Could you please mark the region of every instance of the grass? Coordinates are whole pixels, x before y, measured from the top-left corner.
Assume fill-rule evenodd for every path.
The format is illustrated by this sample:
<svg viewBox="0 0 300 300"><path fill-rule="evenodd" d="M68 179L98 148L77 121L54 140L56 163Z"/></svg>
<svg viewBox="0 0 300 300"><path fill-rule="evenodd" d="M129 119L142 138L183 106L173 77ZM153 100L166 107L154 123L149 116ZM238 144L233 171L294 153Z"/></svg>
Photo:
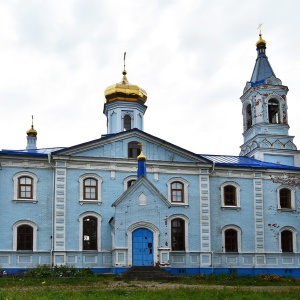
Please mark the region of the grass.
<svg viewBox="0 0 300 300"><path fill-rule="evenodd" d="M199 275L187 277L182 277L174 282L152 281L154 282L142 281L126 281L117 276L98 275L94 274L88 270L82 270L78 271L74 269L60 267L51 269L41 266L29 272L25 275L4 276L0 278L0 299L10 300L45 299L70 299L74 300L81 299L115 299L119 300L126 299L139 300L148 299L165 299L169 300L202 299L243 300L270 299L274 300L281 299L300 299L300 280L290 277L271 275L247 276L225 275Z"/></svg>

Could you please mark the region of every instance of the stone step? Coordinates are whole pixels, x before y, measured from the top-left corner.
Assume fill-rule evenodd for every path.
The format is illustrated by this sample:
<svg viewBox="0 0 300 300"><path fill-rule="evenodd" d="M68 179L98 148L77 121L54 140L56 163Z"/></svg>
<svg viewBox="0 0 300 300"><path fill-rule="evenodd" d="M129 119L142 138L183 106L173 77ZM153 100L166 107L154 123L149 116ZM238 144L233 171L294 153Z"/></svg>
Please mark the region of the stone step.
<svg viewBox="0 0 300 300"><path fill-rule="evenodd" d="M141 280L146 280L153 279L164 280L162 279L171 280L176 280L178 277L168 272L164 269L162 269L159 267L132 267L120 275L122 279Z"/></svg>

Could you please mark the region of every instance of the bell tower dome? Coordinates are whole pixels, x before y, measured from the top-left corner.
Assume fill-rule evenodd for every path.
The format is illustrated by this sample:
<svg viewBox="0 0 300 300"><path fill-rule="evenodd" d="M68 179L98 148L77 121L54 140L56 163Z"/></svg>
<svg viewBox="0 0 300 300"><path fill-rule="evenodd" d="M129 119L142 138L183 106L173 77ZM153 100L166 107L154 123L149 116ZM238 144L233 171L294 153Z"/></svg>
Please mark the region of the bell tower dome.
<svg viewBox="0 0 300 300"><path fill-rule="evenodd" d="M130 83L127 78L127 73L125 69L125 65L126 51L124 54L124 69L122 73L123 76L120 82L110 86L106 88L105 93L104 92L106 101L104 105L103 113L107 116L107 134L112 134L136 128L143 130L143 122L144 114L147 108L145 104L147 98L147 94L145 90L138 86Z"/></svg>
<svg viewBox="0 0 300 300"><path fill-rule="evenodd" d="M250 81L246 83L243 95L241 96L243 120L243 131L244 143L241 147L240 155L252 157L264 161L289 165L300 166L299 153L296 146L293 142L294 137L289 135L288 113L287 100L288 87L283 85L280 79L276 77L266 55L266 42L262 37L261 31L256 45L257 57Z"/></svg>

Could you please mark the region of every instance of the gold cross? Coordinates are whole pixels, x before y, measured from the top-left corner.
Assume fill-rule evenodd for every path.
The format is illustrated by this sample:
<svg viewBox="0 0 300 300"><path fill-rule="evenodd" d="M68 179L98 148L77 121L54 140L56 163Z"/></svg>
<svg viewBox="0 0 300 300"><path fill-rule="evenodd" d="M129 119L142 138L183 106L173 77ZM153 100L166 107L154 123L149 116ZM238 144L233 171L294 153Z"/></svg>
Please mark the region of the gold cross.
<svg viewBox="0 0 300 300"><path fill-rule="evenodd" d="M125 64L126 56L126 52L124 52L124 71L125 69Z"/></svg>

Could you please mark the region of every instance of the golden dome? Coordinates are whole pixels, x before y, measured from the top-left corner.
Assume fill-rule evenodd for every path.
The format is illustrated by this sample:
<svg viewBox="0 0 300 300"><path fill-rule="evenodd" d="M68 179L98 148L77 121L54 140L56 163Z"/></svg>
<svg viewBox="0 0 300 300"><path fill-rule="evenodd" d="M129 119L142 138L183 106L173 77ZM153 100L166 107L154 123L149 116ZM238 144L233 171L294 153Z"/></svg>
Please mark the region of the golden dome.
<svg viewBox="0 0 300 300"><path fill-rule="evenodd" d="M29 130L27 130L26 134L27 132L27 136L29 136L36 137L37 135L37 131L33 128L33 124Z"/></svg>
<svg viewBox="0 0 300 300"><path fill-rule="evenodd" d="M142 151L141 152L139 155L138 157L137 155L137 160L146 160L146 156L144 155Z"/></svg>
<svg viewBox="0 0 300 300"><path fill-rule="evenodd" d="M105 95L106 101L107 103L115 101L121 101L138 102L143 104L146 102L147 98L147 94L145 90L136 85L132 84L129 83L127 78L126 75L127 73L125 69L124 69L123 73L122 71L123 76L122 80L120 82L110 86L105 89Z"/></svg>
<svg viewBox="0 0 300 300"><path fill-rule="evenodd" d="M36 137L37 136L37 132L34 128L33 121L33 115L32 117L32 124L30 129L28 130L27 130L26 134L27 132L27 136Z"/></svg>
<svg viewBox="0 0 300 300"><path fill-rule="evenodd" d="M260 37L258 41L256 43L257 48L258 47L262 46L266 46L266 42L263 38L262 40L262 35L260 32L259 37Z"/></svg>

